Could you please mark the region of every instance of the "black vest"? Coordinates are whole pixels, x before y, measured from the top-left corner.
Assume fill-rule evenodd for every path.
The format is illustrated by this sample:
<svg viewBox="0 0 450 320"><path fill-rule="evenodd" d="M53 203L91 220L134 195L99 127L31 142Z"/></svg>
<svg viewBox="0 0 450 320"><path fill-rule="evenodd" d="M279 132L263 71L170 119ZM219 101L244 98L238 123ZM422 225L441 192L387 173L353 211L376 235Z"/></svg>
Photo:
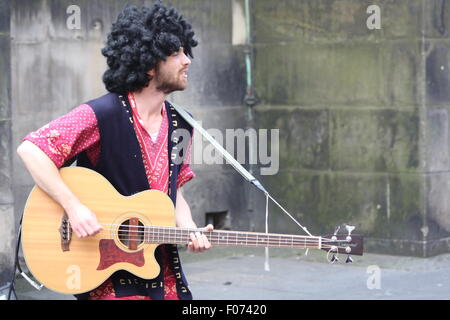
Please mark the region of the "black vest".
<svg viewBox="0 0 450 320"><path fill-rule="evenodd" d="M85 152L80 153L77 157L77 165L94 170L103 175L122 195L127 196L150 189L145 170L141 153L141 149L134 130L132 112L127 98L118 94L110 93L99 98L85 103L92 108L96 116L100 134L100 156L98 162L95 166L90 162ZM157 278L150 280L141 279L124 270L118 271L111 276L115 291L117 297L131 296L135 295L148 296L155 300L164 299L164 270L161 266L161 271ZM174 146L184 138L176 135L179 128L189 130L192 138L192 128L175 110L167 101L165 105L169 122L169 139L168 144L169 166L169 196L176 206L177 180L182 165L178 158L183 156L182 152L177 153L173 151ZM176 286L179 299L193 299L181 267L177 245L164 245L169 255L172 270L176 277ZM162 266L162 260L161 245L155 251L156 260ZM88 298L88 293L75 296L79 299L84 299Z"/></svg>

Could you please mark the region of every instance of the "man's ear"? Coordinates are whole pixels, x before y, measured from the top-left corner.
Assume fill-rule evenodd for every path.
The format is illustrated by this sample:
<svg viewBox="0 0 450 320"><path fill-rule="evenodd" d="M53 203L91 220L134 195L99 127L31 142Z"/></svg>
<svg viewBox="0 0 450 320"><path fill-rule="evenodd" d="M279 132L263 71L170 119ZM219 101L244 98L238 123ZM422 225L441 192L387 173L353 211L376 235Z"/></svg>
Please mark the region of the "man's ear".
<svg viewBox="0 0 450 320"><path fill-rule="evenodd" d="M156 73L156 68L152 68L154 69L149 70L147 74L152 78L154 78L154 77Z"/></svg>

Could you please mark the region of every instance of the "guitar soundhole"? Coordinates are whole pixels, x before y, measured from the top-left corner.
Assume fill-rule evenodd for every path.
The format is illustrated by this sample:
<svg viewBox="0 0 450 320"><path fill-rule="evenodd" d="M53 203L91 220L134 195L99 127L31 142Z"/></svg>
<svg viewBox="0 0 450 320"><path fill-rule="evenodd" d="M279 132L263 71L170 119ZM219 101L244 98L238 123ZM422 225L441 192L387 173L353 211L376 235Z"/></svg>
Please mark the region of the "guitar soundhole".
<svg viewBox="0 0 450 320"><path fill-rule="evenodd" d="M144 241L145 232L144 231L144 225L136 218L131 218L131 219L124 221L120 226L118 230L118 238L121 244L125 246L131 250L136 250Z"/></svg>

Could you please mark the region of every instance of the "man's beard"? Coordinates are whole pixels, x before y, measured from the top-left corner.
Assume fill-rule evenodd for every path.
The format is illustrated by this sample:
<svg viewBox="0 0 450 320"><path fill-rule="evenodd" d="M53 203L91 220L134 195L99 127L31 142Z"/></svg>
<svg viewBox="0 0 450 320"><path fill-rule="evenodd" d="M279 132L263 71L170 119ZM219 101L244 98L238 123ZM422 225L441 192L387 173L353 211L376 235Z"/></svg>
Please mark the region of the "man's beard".
<svg viewBox="0 0 450 320"><path fill-rule="evenodd" d="M162 92L165 94L169 94L175 91L182 91L186 89L186 84L182 83L182 81L181 80L171 79L164 74L155 77L156 84L156 88L157 90Z"/></svg>

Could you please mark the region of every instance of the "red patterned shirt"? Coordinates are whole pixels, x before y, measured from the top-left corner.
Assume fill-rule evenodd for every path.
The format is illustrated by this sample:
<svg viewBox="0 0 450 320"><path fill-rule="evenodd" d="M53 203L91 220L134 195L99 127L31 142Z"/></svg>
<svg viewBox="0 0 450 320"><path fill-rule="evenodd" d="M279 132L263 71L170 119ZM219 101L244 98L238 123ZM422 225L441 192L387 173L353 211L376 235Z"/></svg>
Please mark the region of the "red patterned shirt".
<svg viewBox="0 0 450 320"><path fill-rule="evenodd" d="M43 150L59 169L69 159L84 151L93 165L97 164L100 154L101 144L99 130L95 114L89 105L84 104L79 106L67 114L51 122L38 130L27 135L24 139L33 143ZM153 141L149 132L144 128L143 123L138 113L133 95L129 93L128 97L133 111L133 124L140 147L148 181L151 189L159 190L167 193L169 184L168 131L169 126L166 108L162 105L162 115L163 119L155 141ZM163 251L165 277L164 281L165 293L165 299L178 299L176 292L176 280L169 266L168 254ZM179 189L195 176L189 165L190 157L190 147L178 175L177 185ZM91 292L91 299L122 299L115 297L112 283L109 279L97 289ZM133 296L135 297L124 297L123 299L149 299L149 297Z"/></svg>

